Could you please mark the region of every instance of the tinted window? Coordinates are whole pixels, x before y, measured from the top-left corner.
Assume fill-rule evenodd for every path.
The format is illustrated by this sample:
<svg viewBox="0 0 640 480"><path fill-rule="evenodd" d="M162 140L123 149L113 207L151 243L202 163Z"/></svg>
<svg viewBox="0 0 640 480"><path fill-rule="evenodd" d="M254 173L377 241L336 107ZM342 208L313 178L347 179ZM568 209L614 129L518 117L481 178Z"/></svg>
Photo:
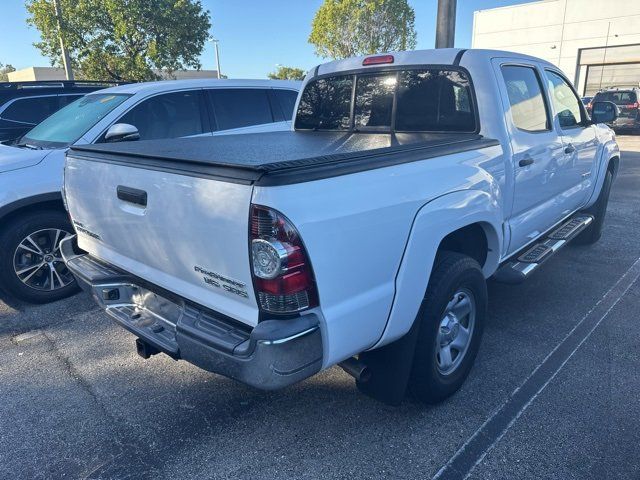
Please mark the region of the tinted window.
<svg viewBox="0 0 640 480"><path fill-rule="evenodd" d="M138 130L142 140L184 137L203 133L200 99L201 95L199 91L187 91L158 95L143 101L115 122L134 125Z"/></svg>
<svg viewBox="0 0 640 480"><path fill-rule="evenodd" d="M549 129L549 125L546 107L544 100L540 81L537 73L533 68L516 66L502 66L502 72L506 86L509 100L511 113L514 124L519 129L531 132L543 131Z"/></svg>
<svg viewBox="0 0 640 480"><path fill-rule="evenodd" d="M297 113L296 129L333 129L348 130L351 125L351 94L354 77L356 81L353 126L357 129L372 128L378 130L390 131L393 124L393 104L395 95L396 105L395 130L405 132L476 131L476 122L469 79L462 72L434 69L422 69L358 75L339 76L317 80L308 84L303 92Z"/></svg>
<svg viewBox="0 0 640 480"><path fill-rule="evenodd" d="M372 75L363 75L357 77L355 102L354 119L354 124L355 128L380 127L384 127L388 130L391 124L393 100L396 84L396 72L391 73Z"/></svg>
<svg viewBox="0 0 640 480"><path fill-rule="evenodd" d="M274 122L266 89L216 89L209 92L211 97L213 110L217 125L217 130L224 130Z"/></svg>
<svg viewBox="0 0 640 480"><path fill-rule="evenodd" d="M10 104L0 115L2 118L22 122L33 124L39 123L46 118L59 109L59 102L57 96L49 96L47 97L36 97L19 99Z"/></svg>
<svg viewBox="0 0 640 480"><path fill-rule="evenodd" d="M301 129L343 130L350 128L350 111L353 81L353 76L338 76L314 81L306 86L299 103L295 127Z"/></svg>
<svg viewBox="0 0 640 480"><path fill-rule="evenodd" d="M609 101L614 103L617 105L626 105L633 104L637 102L637 97L634 91L611 91L609 92L601 92L596 94L594 101Z"/></svg>
<svg viewBox="0 0 640 480"><path fill-rule="evenodd" d="M60 108L61 108L75 101L83 96L84 95L61 95L59 96Z"/></svg>
<svg viewBox="0 0 640 480"><path fill-rule="evenodd" d="M553 72L547 71L550 96L558 116L559 121L561 128L577 126L582 120L582 111L580 105L580 101L564 78Z"/></svg>
<svg viewBox="0 0 640 480"><path fill-rule="evenodd" d="M293 115L298 94L298 92L290 90L274 90L276 97L283 112L285 120L290 121Z"/></svg>
<svg viewBox="0 0 640 480"><path fill-rule="evenodd" d="M61 109L30 130L22 140L22 142L49 147L60 147L69 145L76 141L105 116L127 99L130 95L116 94L92 94L81 98Z"/></svg>
<svg viewBox="0 0 640 480"><path fill-rule="evenodd" d="M476 130L475 117L472 106L470 82L462 72L433 70L408 70L400 73L397 96L396 131L447 131L470 132Z"/></svg>

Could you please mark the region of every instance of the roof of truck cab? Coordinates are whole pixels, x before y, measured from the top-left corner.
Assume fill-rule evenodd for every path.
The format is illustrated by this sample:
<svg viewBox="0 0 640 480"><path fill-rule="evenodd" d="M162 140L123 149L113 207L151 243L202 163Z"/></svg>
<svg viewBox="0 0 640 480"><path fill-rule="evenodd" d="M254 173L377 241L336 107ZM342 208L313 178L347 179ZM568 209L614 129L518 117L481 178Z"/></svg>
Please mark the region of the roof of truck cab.
<svg viewBox="0 0 640 480"><path fill-rule="evenodd" d="M260 87L292 89L298 91L301 86L301 81L277 80L233 79L211 79L166 80L150 82L145 82L122 85L101 90L99 94L109 93L132 94L145 93L145 94L186 89L209 88L243 88Z"/></svg>
<svg viewBox="0 0 640 480"><path fill-rule="evenodd" d="M446 48L444 49L429 49L393 52L386 52L332 61L318 65L310 70L307 77L326 74L364 69L379 69L390 65L387 64L363 66L364 59L373 56L390 55L394 57L393 65L454 65L456 61L468 56L489 61L494 58L507 57L533 61L556 68L554 65L543 59L519 53L499 50L483 49L472 49Z"/></svg>

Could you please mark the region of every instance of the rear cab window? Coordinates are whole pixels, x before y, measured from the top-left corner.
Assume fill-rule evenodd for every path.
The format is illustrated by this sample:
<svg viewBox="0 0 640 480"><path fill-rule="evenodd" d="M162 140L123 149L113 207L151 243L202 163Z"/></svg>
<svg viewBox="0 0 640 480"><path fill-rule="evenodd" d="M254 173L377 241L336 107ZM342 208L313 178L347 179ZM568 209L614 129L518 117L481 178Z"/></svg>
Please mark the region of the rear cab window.
<svg viewBox="0 0 640 480"><path fill-rule="evenodd" d="M619 106L628 105L632 105L638 102L637 94L633 91L608 91L606 92L600 92L595 95L593 102L599 101L609 101L614 103Z"/></svg>
<svg viewBox="0 0 640 480"><path fill-rule="evenodd" d="M323 77L309 82L302 93L296 116L295 128L299 130L333 130L395 132L475 132L479 131L470 78L465 70L455 68L426 67L417 69L413 68L396 69Z"/></svg>

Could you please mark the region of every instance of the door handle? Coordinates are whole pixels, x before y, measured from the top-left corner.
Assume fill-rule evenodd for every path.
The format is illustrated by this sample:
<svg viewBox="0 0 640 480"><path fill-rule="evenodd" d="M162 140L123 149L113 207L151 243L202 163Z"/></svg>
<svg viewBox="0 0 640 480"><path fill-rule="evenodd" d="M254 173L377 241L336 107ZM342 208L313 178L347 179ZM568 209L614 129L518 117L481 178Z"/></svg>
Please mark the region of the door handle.
<svg viewBox="0 0 640 480"><path fill-rule="evenodd" d="M117 188L117 195L118 199L145 207L147 206L147 192L142 190L137 189L125 186L119 185Z"/></svg>
<svg viewBox="0 0 640 480"><path fill-rule="evenodd" d="M530 157L528 157L521 159L519 162L519 166L522 167L528 166L534 163L534 159Z"/></svg>
<svg viewBox="0 0 640 480"><path fill-rule="evenodd" d="M575 152L576 151L575 147L571 144L568 144L564 150L565 154L570 154Z"/></svg>

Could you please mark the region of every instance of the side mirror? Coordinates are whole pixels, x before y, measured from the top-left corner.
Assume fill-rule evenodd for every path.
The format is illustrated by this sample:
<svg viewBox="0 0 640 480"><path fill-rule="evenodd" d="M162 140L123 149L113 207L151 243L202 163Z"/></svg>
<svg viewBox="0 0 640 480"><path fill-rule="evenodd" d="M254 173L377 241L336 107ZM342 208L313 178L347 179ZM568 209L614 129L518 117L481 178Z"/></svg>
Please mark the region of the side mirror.
<svg viewBox="0 0 640 480"><path fill-rule="evenodd" d="M119 123L111 125L107 131L104 138L105 142L112 142L131 141L138 140L140 136L138 129L134 126L129 124L123 123Z"/></svg>
<svg viewBox="0 0 640 480"><path fill-rule="evenodd" d="M593 124L604 123L610 123L614 121L618 118L619 114L619 108L615 103L607 101L600 101L592 103L592 111L591 116Z"/></svg>

